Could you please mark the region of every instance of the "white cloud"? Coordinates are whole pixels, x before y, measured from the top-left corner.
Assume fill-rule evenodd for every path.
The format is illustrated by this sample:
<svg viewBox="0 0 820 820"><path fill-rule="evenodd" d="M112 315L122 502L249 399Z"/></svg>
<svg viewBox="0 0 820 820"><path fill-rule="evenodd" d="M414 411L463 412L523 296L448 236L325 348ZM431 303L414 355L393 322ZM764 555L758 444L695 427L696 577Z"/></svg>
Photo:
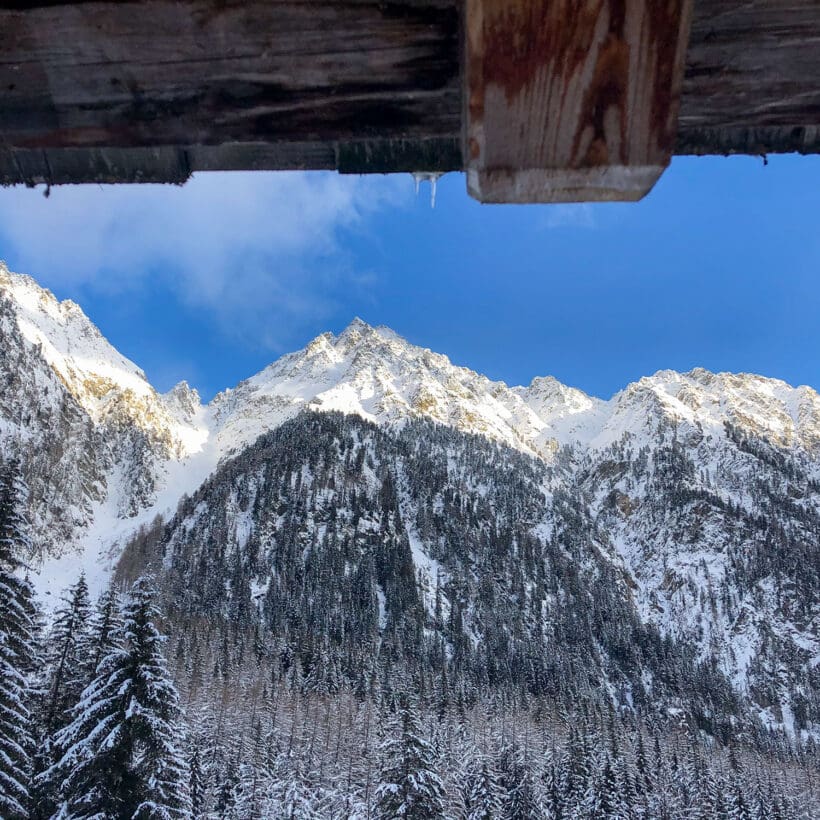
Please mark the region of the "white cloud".
<svg viewBox="0 0 820 820"><path fill-rule="evenodd" d="M326 315L343 287L358 287L371 272L353 270L340 238L343 231L366 230L367 217L384 206L394 207L409 196L409 186L390 178L346 177L334 174L282 173L212 173L197 175L184 186L72 186L52 188L49 199L39 190L12 188L0 190L0 258L13 255L16 267L46 284L122 289L150 286L152 278L160 277L164 286L173 288L185 303L211 311L223 327L267 346L276 346L281 328Z"/></svg>
<svg viewBox="0 0 820 820"><path fill-rule="evenodd" d="M576 203L572 204L559 204L549 205L546 210L546 227L550 229L561 228L592 228L596 227L595 213L591 204L587 203Z"/></svg>

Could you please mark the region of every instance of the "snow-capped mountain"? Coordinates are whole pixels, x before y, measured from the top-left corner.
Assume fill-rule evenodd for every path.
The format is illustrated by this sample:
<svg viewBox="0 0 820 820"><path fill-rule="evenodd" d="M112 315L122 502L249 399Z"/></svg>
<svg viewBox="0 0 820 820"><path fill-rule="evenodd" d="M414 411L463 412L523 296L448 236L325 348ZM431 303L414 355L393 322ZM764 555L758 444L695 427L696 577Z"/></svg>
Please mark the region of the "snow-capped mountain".
<svg viewBox="0 0 820 820"><path fill-rule="evenodd" d="M504 383L494 382L468 369L453 365L447 357L412 345L387 328L370 326L356 318L340 335L322 334L302 350L285 356L239 386L216 397L211 406L220 454L247 443L302 408L353 413L382 425L395 426L411 418L424 417L461 431L482 435L533 455L549 455L556 435L568 442L595 418L595 411L602 403L555 382L554 395L550 393L551 380L536 380L530 389L509 389Z"/></svg>
<svg viewBox="0 0 820 820"><path fill-rule="evenodd" d="M198 396L183 382L165 396L160 396L148 382L143 372L111 346L75 303L70 300L58 302L51 293L39 287L30 277L11 274L5 267L0 267L0 288L8 299L16 321L20 343L36 349L40 357L63 384L67 391L96 423L104 424L113 416L122 415L147 434L163 439L169 457L183 457L201 446L201 434L195 424L199 403Z"/></svg>
<svg viewBox="0 0 820 820"><path fill-rule="evenodd" d="M159 515L170 522L182 497L194 494L228 459L240 456L259 439L305 411L353 413L394 436L416 420L432 421L460 434L481 436L546 468L537 491L546 513L532 523L533 538L553 538L550 510L567 496L580 511L595 549L624 580L622 593L644 622L695 649L702 662L716 662L771 726L806 727L818 722L817 686L820 673L820 602L818 588L820 529L820 396L813 390L750 374L663 371L642 379L604 402L546 376L525 387L509 387L451 363L447 357L412 345L390 330L356 320L339 335L326 333L204 405L184 382L163 396L154 390L138 367L113 349L75 303L60 302L30 279L0 267L0 444L4 455L18 458L29 486L36 544L43 562L41 586L62 585L78 562L114 564L119 551L133 533ZM433 566L446 579L445 561L417 534L419 512L399 493L398 507L405 520L415 568L427 574L426 606L432 607ZM220 513L237 550L243 550L259 522L240 505ZM405 461L392 480L410 482Z"/></svg>
<svg viewBox="0 0 820 820"><path fill-rule="evenodd" d="M201 448L208 431L198 423L201 411L197 394L182 383L164 397L152 388L141 371L113 348L73 301L59 301L28 277L15 275L0 265L0 370L4 385L0 401L0 437L5 455L20 458L31 492L31 510L37 546L51 554L64 553L92 524L104 505L114 518L128 519L154 503L169 463L180 461Z"/></svg>

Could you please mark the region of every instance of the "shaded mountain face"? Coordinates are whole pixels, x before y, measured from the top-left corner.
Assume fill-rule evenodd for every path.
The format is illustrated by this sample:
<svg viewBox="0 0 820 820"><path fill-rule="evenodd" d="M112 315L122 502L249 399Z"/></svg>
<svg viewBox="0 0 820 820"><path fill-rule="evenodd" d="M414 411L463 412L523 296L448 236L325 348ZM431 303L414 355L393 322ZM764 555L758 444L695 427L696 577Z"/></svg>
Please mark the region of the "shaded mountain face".
<svg viewBox="0 0 820 820"><path fill-rule="evenodd" d="M75 304L58 301L31 280L0 269L0 440L4 454L19 457L30 488L32 515L43 577L68 583L79 566L119 553L133 533L160 514L168 524L151 543L182 611L256 623L290 646L310 635L333 650L337 668L349 667L363 640L398 658L437 658L469 688L520 678L563 697L601 686L627 704L645 699L720 721L750 708L767 726L817 733L820 662L820 399L814 390L752 375L659 372L603 402L545 377L515 389L454 365L445 357L411 345L389 330L355 321L340 335L325 334L204 406L186 384L160 396L137 368L109 345ZM680 680L704 693L697 704L679 702Z"/></svg>
<svg viewBox="0 0 820 820"><path fill-rule="evenodd" d="M297 658L308 688L328 692L377 671L379 678L413 675L435 687L443 681L468 705L487 692L514 689L572 708L610 698L622 706L674 717L727 740L734 722L751 729L747 706L710 660L701 659L692 643L665 641L659 630L641 621L627 577L576 495L563 489L565 464L550 465L516 450L424 420L412 421L392 432L354 416L306 411L260 439L223 465L180 508L162 532L138 538L122 558L140 572L148 561L164 579L169 613L178 623L197 623L217 616L241 630L262 629L268 658Z"/></svg>

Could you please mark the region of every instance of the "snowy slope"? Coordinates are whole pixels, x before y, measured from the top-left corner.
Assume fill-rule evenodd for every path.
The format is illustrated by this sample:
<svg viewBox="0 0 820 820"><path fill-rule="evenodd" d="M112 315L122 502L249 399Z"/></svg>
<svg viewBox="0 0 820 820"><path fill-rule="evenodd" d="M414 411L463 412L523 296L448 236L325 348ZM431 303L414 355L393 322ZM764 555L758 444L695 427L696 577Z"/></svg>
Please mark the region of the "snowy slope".
<svg viewBox="0 0 820 820"><path fill-rule="evenodd" d="M820 405L816 391L749 374L713 374L699 368L685 375L666 370L631 385L610 400L606 422L585 444L576 481L601 532L606 533L632 582L632 593L642 618L659 626L664 633L697 645L704 660L714 658L741 691L750 693L767 706L761 716L771 725L792 728L794 701L811 700L820 663L820 600L816 586L820 529L820 450L818 444Z"/></svg>
<svg viewBox="0 0 820 820"><path fill-rule="evenodd" d="M3 353L0 364L3 388L0 398L0 443L4 456L18 458L30 489L30 516L34 529L35 563L42 558L69 557L84 549L89 538L95 543L109 540L113 525L120 523L128 530L128 522L158 503L176 466L203 448L208 436L197 394L182 383L163 397L149 384L141 370L114 349L74 302L60 301L28 277L12 274L0 263L0 341Z"/></svg>

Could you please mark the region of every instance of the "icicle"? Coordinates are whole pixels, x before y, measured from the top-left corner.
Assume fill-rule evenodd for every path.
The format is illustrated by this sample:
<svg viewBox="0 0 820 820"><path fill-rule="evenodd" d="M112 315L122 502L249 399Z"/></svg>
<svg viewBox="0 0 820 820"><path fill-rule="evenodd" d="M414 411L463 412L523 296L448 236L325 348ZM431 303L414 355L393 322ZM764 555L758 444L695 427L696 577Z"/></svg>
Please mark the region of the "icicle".
<svg viewBox="0 0 820 820"><path fill-rule="evenodd" d="M440 172L417 171L412 173L415 189L416 196L418 196L420 183L426 181L430 183L431 189L431 197L430 199L431 209L435 208L437 185L437 181L443 174Z"/></svg>

